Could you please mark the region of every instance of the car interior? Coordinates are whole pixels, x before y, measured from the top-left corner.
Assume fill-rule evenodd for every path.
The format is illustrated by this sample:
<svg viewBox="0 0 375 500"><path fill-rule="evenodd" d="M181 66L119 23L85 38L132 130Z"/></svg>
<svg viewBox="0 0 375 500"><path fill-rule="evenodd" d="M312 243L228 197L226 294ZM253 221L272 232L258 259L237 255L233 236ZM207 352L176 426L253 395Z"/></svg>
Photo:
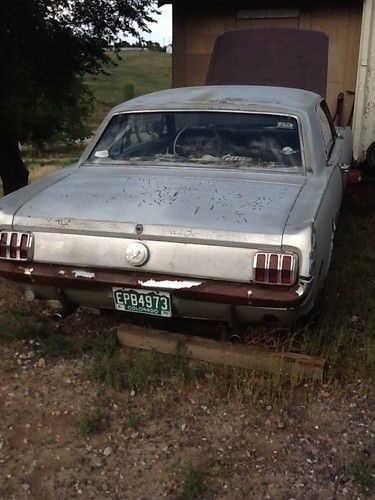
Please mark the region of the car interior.
<svg viewBox="0 0 375 500"><path fill-rule="evenodd" d="M295 118L275 115L245 114L209 112L171 112L164 113L124 114L113 117L107 127L90 157L91 161L102 159L119 161L130 159L147 158L196 160L232 162L236 160L258 162L287 166L301 166L300 142L297 122Z"/></svg>

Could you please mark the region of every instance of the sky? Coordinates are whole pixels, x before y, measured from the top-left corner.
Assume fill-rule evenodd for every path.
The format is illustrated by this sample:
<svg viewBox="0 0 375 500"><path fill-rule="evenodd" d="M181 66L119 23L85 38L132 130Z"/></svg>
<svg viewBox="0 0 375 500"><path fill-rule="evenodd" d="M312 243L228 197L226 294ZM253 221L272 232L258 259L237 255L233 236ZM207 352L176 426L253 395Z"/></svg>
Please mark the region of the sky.
<svg viewBox="0 0 375 500"><path fill-rule="evenodd" d="M172 5L165 5L158 9L161 14L154 16L157 22L153 23L150 23L149 26L151 30L151 33L143 33L142 35L145 40L149 40L154 41L159 43L163 46L172 43ZM130 37L126 39L130 42L134 42Z"/></svg>

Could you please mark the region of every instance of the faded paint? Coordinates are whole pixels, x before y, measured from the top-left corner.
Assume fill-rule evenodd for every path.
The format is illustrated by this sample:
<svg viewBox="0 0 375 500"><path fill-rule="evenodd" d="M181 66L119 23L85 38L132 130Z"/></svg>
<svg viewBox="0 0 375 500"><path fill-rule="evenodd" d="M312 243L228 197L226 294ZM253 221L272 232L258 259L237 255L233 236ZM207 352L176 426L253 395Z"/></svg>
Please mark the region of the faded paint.
<svg viewBox="0 0 375 500"><path fill-rule="evenodd" d="M98 165L91 167L81 168L73 175L37 195L19 209L14 219L14 224L28 227L34 231L39 227L60 232L77 232L108 235L114 233L113 225L118 224L118 233L134 235L134 226L139 222L145 227L141 237L150 236L150 227L161 224L172 231L186 228L192 231L204 229L205 233L223 231L234 232L238 235L263 234L266 226L268 235L277 235L279 241L289 212L305 181L305 177L297 174L283 174L203 168L192 166L127 166ZM46 252L65 251L65 243L60 249L56 248L64 239L55 241L53 251L46 247ZM90 266L90 252L87 248L86 257ZM61 220L70 221L62 227ZM96 202L91 201L93 195Z"/></svg>
<svg viewBox="0 0 375 500"><path fill-rule="evenodd" d="M315 93L299 89L265 86L238 85L234 86L229 85L221 86L222 85L187 87L164 90L141 96L120 104L111 111L110 115L125 112L183 110L226 110L247 112L248 111L260 111L280 109L285 109L287 113L296 112L314 107L319 96Z"/></svg>
<svg viewBox="0 0 375 500"><path fill-rule="evenodd" d="M257 108L277 109L270 101L288 103L295 97L292 106L298 108L307 162L311 169L304 174L209 168L179 163L172 166L152 164L83 165L68 176L40 186L40 190L31 186L23 189L24 199L16 193L5 198L18 202L1 204L0 224L8 211L13 220L13 227L28 228L35 236L33 276L26 276L24 270L7 262L0 261L0 276L25 283L32 282L35 290L50 296L59 288L75 304L85 304L95 296L96 304L105 307L114 307L108 297L112 287L150 287L150 282L161 288L163 283L172 286L176 315L195 317L201 301L207 303L198 317L216 317L217 305L227 314L228 303L243 307L242 318L248 320L255 314L279 314L281 309L292 309L294 319L312 306L319 278L302 288L297 286L280 289L253 285L253 262L256 251L284 251L298 253L300 282L311 279L318 269L311 269L310 260L313 251L317 267L326 261L327 243L331 241L332 221L337 216L342 196L343 184L339 164L347 163L349 138L344 134L337 140L327 163L315 109L320 97L304 90L231 87L222 89L211 87L209 103L204 88L166 92L143 99L161 108L170 95L184 97L186 109L197 104L189 101L189 92L202 99L202 105L221 110L219 101L237 93L258 96ZM150 250L150 258L141 270L135 272L125 260L125 247L141 239ZM305 221L314 220L316 246L311 244L311 228ZM134 235L137 225L144 227L141 235ZM250 305L265 309L260 312L251 310ZM262 95L270 98L262 104Z"/></svg>
<svg viewBox="0 0 375 500"><path fill-rule="evenodd" d="M152 279L144 282L142 281L138 281L139 284L144 287L157 288L180 289L185 289L190 288L201 285L204 282L200 281L192 281L188 280L182 281L176 281L164 280L158 281Z"/></svg>

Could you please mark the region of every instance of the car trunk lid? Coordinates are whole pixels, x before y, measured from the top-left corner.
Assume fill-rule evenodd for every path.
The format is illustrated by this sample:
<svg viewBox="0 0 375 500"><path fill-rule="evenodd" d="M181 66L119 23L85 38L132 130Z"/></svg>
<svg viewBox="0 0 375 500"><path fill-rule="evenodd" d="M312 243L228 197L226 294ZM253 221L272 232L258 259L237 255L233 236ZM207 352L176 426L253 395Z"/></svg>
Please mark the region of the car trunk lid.
<svg viewBox="0 0 375 500"><path fill-rule="evenodd" d="M260 245L281 246L281 240L287 217L305 180L304 176L240 171L227 171L207 168L187 167L176 168L95 166L81 168L74 174L39 192L16 212L13 222L14 227L41 231L106 235L118 235L136 238L142 232L142 238L187 241L225 242L229 245Z"/></svg>

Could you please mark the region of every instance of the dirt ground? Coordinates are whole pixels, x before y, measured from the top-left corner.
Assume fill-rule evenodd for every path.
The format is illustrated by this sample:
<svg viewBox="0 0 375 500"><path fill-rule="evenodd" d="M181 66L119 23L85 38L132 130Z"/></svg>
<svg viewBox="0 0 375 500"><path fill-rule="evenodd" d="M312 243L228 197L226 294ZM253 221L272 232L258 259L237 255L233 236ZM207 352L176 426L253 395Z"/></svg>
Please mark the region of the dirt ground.
<svg viewBox="0 0 375 500"><path fill-rule="evenodd" d="M293 389L293 395L244 401L234 396L213 398L205 381L194 381L188 385L162 384L147 391L117 390L87 377L84 370L92 360L92 353L71 357L47 357L42 342L30 338L0 343L0 497L6 499L16 498L57 499L73 498L154 499L158 498L295 499L374 498L375 432L374 399L363 381L357 380L344 387L334 384L304 384ZM71 335L97 335L97 331L115 332L119 317L103 316L80 310L65 323ZM12 285L0 281L0 318L10 310L28 308ZM86 416L105 411L105 425L95 427ZM49 314L45 304L37 307Z"/></svg>

